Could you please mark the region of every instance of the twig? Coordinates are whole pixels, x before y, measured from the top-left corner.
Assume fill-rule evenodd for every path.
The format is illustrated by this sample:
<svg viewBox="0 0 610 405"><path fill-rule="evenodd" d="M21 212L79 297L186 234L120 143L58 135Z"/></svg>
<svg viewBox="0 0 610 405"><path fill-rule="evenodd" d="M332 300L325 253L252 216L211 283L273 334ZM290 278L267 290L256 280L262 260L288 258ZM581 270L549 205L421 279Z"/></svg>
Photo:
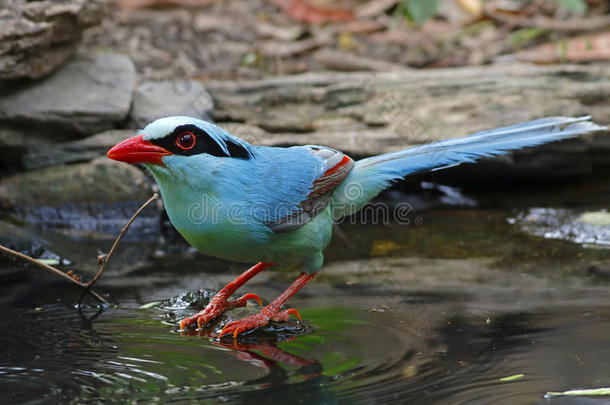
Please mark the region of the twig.
<svg viewBox="0 0 610 405"><path fill-rule="evenodd" d="M534 0L528 5L523 9L519 16L513 19L506 21L504 26L500 30L500 35L502 36L506 35L516 27L523 21L527 19L531 15L532 15L548 1L546 0Z"/></svg>
<svg viewBox="0 0 610 405"><path fill-rule="evenodd" d="M16 251L1 245L0 246L0 251L16 257L30 262L44 269L52 272L65 279L70 282L74 283L84 290L87 289L87 285L78 281L70 276L64 272L56 268L39 261L29 256ZM103 303L108 303L104 298L95 292L89 289L87 292L89 293L99 301Z"/></svg>
<svg viewBox="0 0 610 405"><path fill-rule="evenodd" d="M485 14L490 18L496 21L503 23L511 29L518 27L527 28L538 28L553 31L571 32L574 31L589 31L601 29L610 24L610 15L606 15L581 18L573 17L566 20L562 20L544 16L537 16L531 17L533 13L540 6L533 6L537 2L533 2L523 10L519 16L506 15L498 11L494 8L493 3L485 7ZM541 5L545 3L544 0Z"/></svg>
<svg viewBox="0 0 610 405"><path fill-rule="evenodd" d="M5 253L30 262L63 278L81 288L81 295L78 301L79 306L86 295L86 294L90 294L100 302L103 303L109 303L100 295L92 290L93 285L98 281L104 271L106 264L110 258L120 241L136 218L150 203L158 198L158 194L154 193L132 216L126 225L122 229L111 248L109 252L102 260L98 271L91 281L84 283L79 281L68 274L52 266L46 264L34 258L1 245L0 246L0 251Z"/></svg>
<svg viewBox="0 0 610 405"><path fill-rule="evenodd" d="M125 226L122 229L113 244L110 250L107 255L103 256L100 266L97 272L93 278L87 283L85 285L83 292L82 292L78 302L80 304L87 292L89 292L94 285L99 279L102 275L109 260L116 248L118 244L128 230L131 225L139 214L152 202L158 198L158 194L154 193L132 216Z"/></svg>

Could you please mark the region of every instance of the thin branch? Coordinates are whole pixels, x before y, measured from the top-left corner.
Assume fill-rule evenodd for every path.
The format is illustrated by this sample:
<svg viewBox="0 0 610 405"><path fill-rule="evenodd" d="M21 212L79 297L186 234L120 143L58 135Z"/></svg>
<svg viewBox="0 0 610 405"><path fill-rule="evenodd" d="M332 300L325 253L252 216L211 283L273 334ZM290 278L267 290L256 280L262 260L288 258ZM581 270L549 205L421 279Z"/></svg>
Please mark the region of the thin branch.
<svg viewBox="0 0 610 405"><path fill-rule="evenodd" d="M511 30L516 27L529 28L538 28L553 31L567 32L580 31L590 31L602 29L610 23L610 15L592 16L584 18L572 17L569 19L564 20L543 16L532 16L537 9L546 2L544 1L538 2L538 6L535 1L524 8L524 10L517 16L505 14L496 10L493 3L485 6L485 14L490 18L506 25Z"/></svg>
<svg viewBox="0 0 610 405"><path fill-rule="evenodd" d="M85 290L87 289L87 285L78 281L59 269L55 268L27 255L21 253L1 245L0 246L0 250L7 254L14 256L23 260L28 261L34 264L39 267L49 271L61 277ZM91 290L87 291L99 301L103 303L108 303L104 298L95 292Z"/></svg>
<svg viewBox="0 0 610 405"><path fill-rule="evenodd" d="M118 244L128 230L131 225L139 214L152 202L158 198L158 194L154 193L132 216L125 226L123 227L107 255L103 256L100 266L95 276L85 286L85 291L83 291L79 300L79 304L81 303L83 298L87 291L89 291L102 275L109 260L116 248Z"/></svg>

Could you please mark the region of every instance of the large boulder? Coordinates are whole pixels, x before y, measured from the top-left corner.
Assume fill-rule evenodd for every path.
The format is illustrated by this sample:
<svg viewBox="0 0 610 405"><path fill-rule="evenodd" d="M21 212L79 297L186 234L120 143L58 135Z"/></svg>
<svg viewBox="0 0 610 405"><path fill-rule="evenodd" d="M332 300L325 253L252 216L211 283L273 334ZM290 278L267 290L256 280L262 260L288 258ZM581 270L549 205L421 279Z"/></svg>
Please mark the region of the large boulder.
<svg viewBox="0 0 610 405"><path fill-rule="evenodd" d="M178 115L196 117L208 121L212 121L213 102L202 83L195 81L144 81L138 85L134 95L132 109L130 115L129 125L133 128L141 128L153 120L164 117Z"/></svg>
<svg viewBox="0 0 610 405"><path fill-rule="evenodd" d="M17 219L45 228L57 230L76 237L90 237L113 238L139 206L153 194L152 183L143 172L133 166L113 161L103 157L87 163L54 166L5 177L0 180L0 208ZM160 207L153 204L140 215L133 227L132 235L157 235L160 225Z"/></svg>
<svg viewBox="0 0 610 405"><path fill-rule="evenodd" d="M98 24L102 19L105 0L65 0L43 1L9 0L1 0L0 15L0 80L7 80L23 78L39 78L45 76L67 61L76 49L80 41L82 32L85 28Z"/></svg>
<svg viewBox="0 0 610 405"><path fill-rule="evenodd" d="M59 132L62 136L71 135L88 135L111 128L125 119L130 109L135 81L135 69L130 59L123 55L111 53L80 53L50 76L40 81L23 83L12 86L0 95L0 121L13 126L25 128L37 135L47 136Z"/></svg>

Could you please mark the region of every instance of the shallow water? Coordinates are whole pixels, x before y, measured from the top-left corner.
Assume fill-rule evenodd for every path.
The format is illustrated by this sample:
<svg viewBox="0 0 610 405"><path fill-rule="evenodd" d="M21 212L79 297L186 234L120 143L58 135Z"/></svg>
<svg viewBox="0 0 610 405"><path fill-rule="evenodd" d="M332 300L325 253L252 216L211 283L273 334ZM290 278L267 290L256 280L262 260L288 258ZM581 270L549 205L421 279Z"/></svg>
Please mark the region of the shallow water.
<svg viewBox="0 0 610 405"><path fill-rule="evenodd" d="M304 323L293 320L287 325L275 325L268 335L250 335L235 344L231 339L220 341L206 337L206 332L180 335L175 321L190 310L185 301L163 302L186 291L204 288L214 292L242 270L241 266L200 256L179 244L169 249L162 242L123 242L96 290L108 294L113 304L101 312L90 306L78 312L73 305L77 295L71 286L40 271L5 259L0 266L1 327L0 388L6 403L109 402L297 403L548 404L606 404L610 397L544 398L545 392L610 386L610 308L608 276L610 249L590 238L555 237L551 231L539 232L535 221L524 220L536 210L561 208L570 211L570 221L586 212L603 212L610 197L610 183L597 180L573 193L574 185L552 191L561 195L562 207L549 206L550 196L544 192L514 191L504 196L469 195L479 201L479 208L455 207L414 213L422 220L406 225L342 224L327 252L327 264L317 279L289 302L302 313ZM71 260L77 268L93 273L96 247L107 248L108 242L74 239L47 231L40 233L54 252ZM256 292L268 301L281 292L295 274L264 272L251 281L243 292ZM609 229L602 227L574 227L579 231L601 234ZM256 305L240 310L242 315L256 310Z"/></svg>

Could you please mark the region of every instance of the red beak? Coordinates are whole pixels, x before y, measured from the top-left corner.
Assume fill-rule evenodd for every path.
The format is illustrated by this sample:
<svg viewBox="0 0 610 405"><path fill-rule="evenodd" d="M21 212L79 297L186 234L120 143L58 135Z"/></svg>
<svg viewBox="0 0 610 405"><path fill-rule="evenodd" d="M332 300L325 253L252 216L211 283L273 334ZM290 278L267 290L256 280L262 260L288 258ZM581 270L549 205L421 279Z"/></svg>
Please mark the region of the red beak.
<svg viewBox="0 0 610 405"><path fill-rule="evenodd" d="M133 164L138 163L150 163L163 165L162 158L164 156L171 155L172 153L161 147L153 144L143 139L143 135L140 135L124 140L113 147L107 152L107 156L111 159Z"/></svg>

